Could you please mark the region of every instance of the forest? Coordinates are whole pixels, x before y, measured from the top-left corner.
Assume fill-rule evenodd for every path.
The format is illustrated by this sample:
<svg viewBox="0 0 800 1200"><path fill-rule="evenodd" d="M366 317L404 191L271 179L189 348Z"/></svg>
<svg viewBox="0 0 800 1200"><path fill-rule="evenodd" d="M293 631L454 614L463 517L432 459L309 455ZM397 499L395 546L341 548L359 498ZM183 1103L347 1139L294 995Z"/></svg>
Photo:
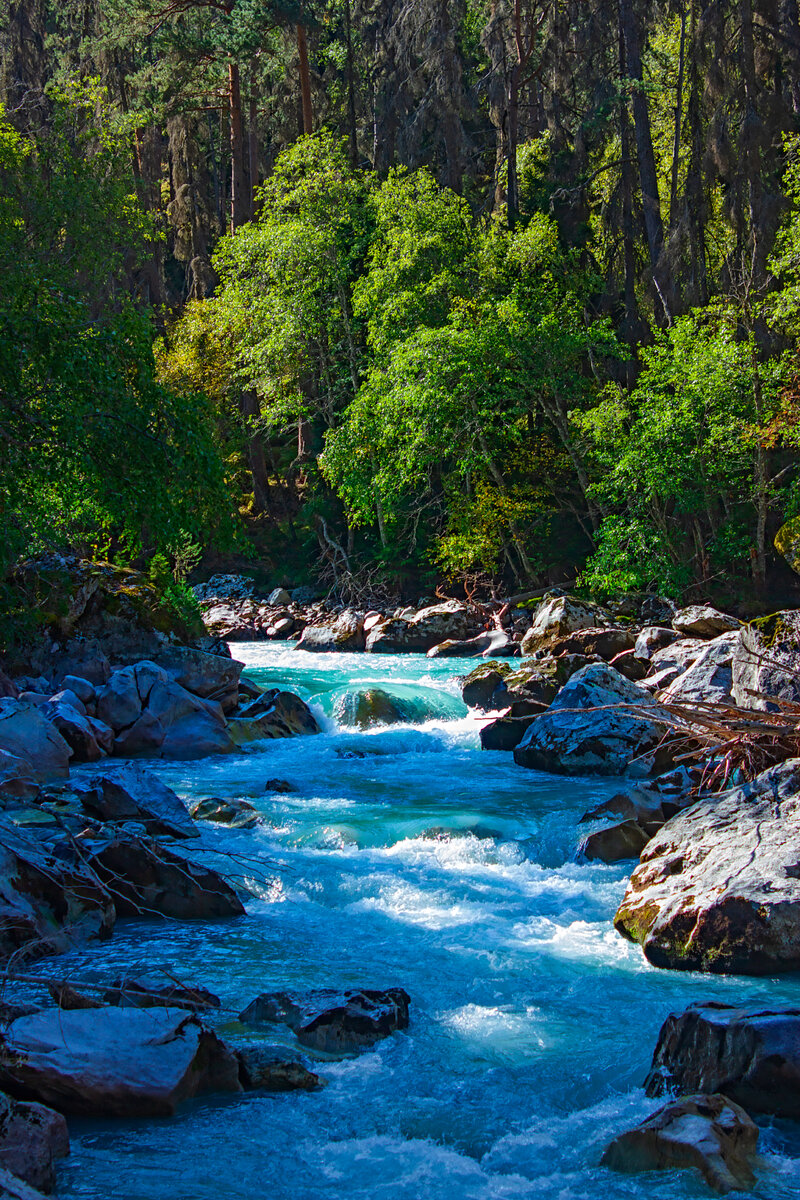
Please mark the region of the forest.
<svg viewBox="0 0 800 1200"><path fill-rule="evenodd" d="M7 578L19 558L56 552L137 565L182 583L195 567L244 567L263 578L329 589L343 601L448 588L519 591L565 582L599 599L653 589L679 600L709 595L746 608L791 588L791 572L772 546L777 531L800 516L800 24L796 0L86 0L12 0L0 18L0 427L0 569Z"/></svg>

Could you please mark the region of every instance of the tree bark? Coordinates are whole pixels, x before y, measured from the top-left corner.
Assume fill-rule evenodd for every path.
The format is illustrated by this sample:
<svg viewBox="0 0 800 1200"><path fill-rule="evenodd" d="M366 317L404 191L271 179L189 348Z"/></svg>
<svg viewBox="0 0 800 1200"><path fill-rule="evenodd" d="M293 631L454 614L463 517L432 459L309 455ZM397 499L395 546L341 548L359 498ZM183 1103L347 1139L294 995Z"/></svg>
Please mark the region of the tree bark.
<svg viewBox="0 0 800 1200"><path fill-rule="evenodd" d="M679 62L674 122L673 145L671 173L671 188L669 218L670 229L674 228L677 221L678 199L678 181L680 162L681 134L683 118L683 92L684 88L687 15L685 7L681 7L681 26L679 50Z"/></svg>
<svg viewBox="0 0 800 1200"><path fill-rule="evenodd" d="M255 214L255 195L258 184L258 121L257 104L254 96L251 96L249 104L248 129L249 190L249 219L253 218Z"/></svg>
<svg viewBox="0 0 800 1200"><path fill-rule="evenodd" d="M259 514L269 511L269 481L262 438L254 427L254 420L260 416L260 407L256 391L248 390L240 396L240 409L246 429L248 461L253 485L254 513Z"/></svg>
<svg viewBox="0 0 800 1200"><path fill-rule="evenodd" d="M348 115L348 147L351 166L356 169L358 165L358 155L355 98L355 75L352 40L351 5L350 0L344 0L345 31L347 64L347 93Z"/></svg>
<svg viewBox="0 0 800 1200"><path fill-rule="evenodd" d="M643 88L643 75L640 31L632 0L619 0L620 21L626 50L626 76L632 83L632 106L644 219L651 269L654 274L658 265L663 244L663 227L651 128L647 98Z"/></svg>
<svg viewBox="0 0 800 1200"><path fill-rule="evenodd" d="M298 53L303 131L306 135L313 133L313 115L310 76L306 30L303 25L297 23L296 32Z"/></svg>
<svg viewBox="0 0 800 1200"><path fill-rule="evenodd" d="M229 64L229 101L230 123L231 176L230 233L235 232L245 220L245 208L243 158L243 130L239 65L231 60Z"/></svg>

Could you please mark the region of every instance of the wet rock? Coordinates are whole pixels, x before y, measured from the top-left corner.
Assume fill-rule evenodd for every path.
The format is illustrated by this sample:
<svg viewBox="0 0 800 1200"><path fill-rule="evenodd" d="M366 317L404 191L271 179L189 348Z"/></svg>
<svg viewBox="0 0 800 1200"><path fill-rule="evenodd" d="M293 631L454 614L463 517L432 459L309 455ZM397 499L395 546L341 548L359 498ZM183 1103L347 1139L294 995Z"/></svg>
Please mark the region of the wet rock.
<svg viewBox="0 0 800 1200"><path fill-rule="evenodd" d="M797 758L768 769L751 783L695 804L673 817L645 848L615 918L616 929L630 940L640 943L648 960L656 966L719 973L768 974L800 968L800 762Z"/></svg>
<svg viewBox="0 0 800 1200"><path fill-rule="evenodd" d="M35 706L23 703L13 698L0 699L0 749L30 764L41 782L66 777L72 752L70 747L58 731Z"/></svg>
<svg viewBox="0 0 800 1200"><path fill-rule="evenodd" d="M533 720L533 716L521 717L513 717L509 716L499 718L482 726L479 734L482 749L489 751L513 751L520 743Z"/></svg>
<svg viewBox="0 0 800 1200"><path fill-rule="evenodd" d="M236 1056L194 1015L174 1009L154 1010L106 1007L92 1011L47 1010L12 1022L0 1051L0 1084L14 1095L36 1098L62 1112L106 1117L171 1116L182 1101L207 1092L241 1092Z"/></svg>
<svg viewBox="0 0 800 1200"><path fill-rule="evenodd" d="M66 983L48 983L48 992L59 1008L70 1011L96 1009L103 1007L103 1002L79 991Z"/></svg>
<svg viewBox="0 0 800 1200"><path fill-rule="evenodd" d="M776 613L753 621L742 629L738 646L734 649L732 665L733 680L732 689L735 702L743 707L764 711L780 711L780 705L773 703L773 698L800 702L800 611L790 610Z"/></svg>
<svg viewBox="0 0 800 1200"><path fill-rule="evenodd" d="M723 613L708 605L695 605L682 609L675 614L672 624L674 629L679 633L685 636L705 638L711 638L740 629L742 624L737 618Z"/></svg>
<svg viewBox="0 0 800 1200"><path fill-rule="evenodd" d="M749 1162L757 1148L758 1128L743 1109L724 1096L699 1094L682 1097L658 1110L634 1129L620 1135L612 1141L603 1154L600 1164L621 1172L686 1169L696 1170L710 1187L722 1195L735 1190L747 1190L756 1182Z"/></svg>
<svg viewBox="0 0 800 1200"><path fill-rule="evenodd" d="M503 631L494 630L479 634L473 638L458 640L448 640L432 647L427 652L427 657L486 657L490 656L513 657L519 653L519 644Z"/></svg>
<svg viewBox="0 0 800 1200"><path fill-rule="evenodd" d="M767 1006L763 1008L738 1008L716 1002L690 1005L683 1013L670 1015L662 1027L645 1087L648 1096L657 1097L672 1092L721 1092L751 1112L760 1112L796 1119L800 1117L800 1009L784 1006Z"/></svg>
<svg viewBox="0 0 800 1200"><path fill-rule="evenodd" d="M8 819L0 821L0 958L7 959L14 953L26 958L35 958L61 951L85 938L110 936L115 920L115 907L110 892L81 856L73 843L65 838L50 842L14 826Z"/></svg>
<svg viewBox="0 0 800 1200"><path fill-rule="evenodd" d="M650 661L656 652L669 646L678 640L679 635L674 629L656 626L647 626L640 631L636 639L634 650L636 657L646 662Z"/></svg>
<svg viewBox="0 0 800 1200"><path fill-rule="evenodd" d="M191 814L195 820L204 820L226 825L232 828L248 828L260 823L261 817L252 804L240 799L225 799L218 797L209 797L198 802L192 807Z"/></svg>
<svg viewBox="0 0 800 1200"><path fill-rule="evenodd" d="M661 692L659 699L665 702L689 703L730 703L732 699L732 660L741 635L735 632L721 635L709 642L689 668L677 677Z"/></svg>
<svg viewBox="0 0 800 1200"><path fill-rule="evenodd" d="M262 1090L271 1092L306 1091L320 1090L327 1082L302 1063L292 1059L279 1047L254 1044L235 1048L240 1070L240 1080L245 1090Z"/></svg>
<svg viewBox="0 0 800 1200"><path fill-rule="evenodd" d="M42 1192L50 1192L55 1184L55 1162L69 1154L69 1136L65 1119L61 1114L41 1104L20 1102L0 1092L0 1167Z"/></svg>
<svg viewBox="0 0 800 1200"><path fill-rule="evenodd" d="M402 988L391 988L382 991L365 989L321 989L303 994L285 992L265 993L256 998L240 1015L242 1022L257 1024L283 1024L293 1030L301 1044L324 1052L335 1053L357 1050L408 1027L410 998Z"/></svg>
<svg viewBox="0 0 800 1200"><path fill-rule="evenodd" d="M363 613L345 609L334 622L317 626L306 626L296 646L297 650L324 652L342 652L361 651L365 648L364 619Z"/></svg>
<svg viewBox="0 0 800 1200"><path fill-rule="evenodd" d="M174 981L165 986L159 986L157 982L140 977L126 978L114 980L111 988L103 994L103 1003L120 1007L151 1008L169 1008L200 1012L221 1008L221 1000L216 995L204 988L196 986L185 986Z"/></svg>
<svg viewBox="0 0 800 1200"><path fill-rule="evenodd" d="M230 734L236 745L242 745L255 740L281 738L315 734L320 733L320 727L310 708L294 693L283 691L276 693L268 699L262 712L258 716L231 719L229 723Z"/></svg>
<svg viewBox="0 0 800 1200"><path fill-rule="evenodd" d="M507 675L511 674L513 669L509 663L488 662L477 667L462 679L462 698L465 704L483 711L493 711L495 707L493 703L493 697L495 690Z"/></svg>
<svg viewBox="0 0 800 1200"><path fill-rule="evenodd" d="M345 710L340 714L342 722L350 726L364 729L377 725L390 725L407 721L407 715L401 703L393 696L381 688L371 687L347 693L345 700Z"/></svg>
<svg viewBox="0 0 800 1200"><path fill-rule="evenodd" d="M612 624L609 617L598 607L568 596L546 597L535 611L531 627L522 639L521 651L524 656L543 648L550 648L554 643L579 630L594 629Z"/></svg>
<svg viewBox="0 0 800 1200"><path fill-rule="evenodd" d="M34 769L29 760L0 749L0 803L7 801L16 801L22 803L34 801L42 790Z"/></svg>
<svg viewBox="0 0 800 1200"><path fill-rule="evenodd" d="M264 791L268 793L286 794L294 792L298 789L290 782L284 779L276 778L265 780Z"/></svg>
<svg viewBox="0 0 800 1200"><path fill-rule="evenodd" d="M636 820L629 820L591 833L580 844L577 855L590 861L596 860L609 864L632 858L638 859L642 851L650 839L648 834Z"/></svg>
<svg viewBox="0 0 800 1200"><path fill-rule="evenodd" d="M243 915L244 909L235 891L219 873L168 850L163 846L143 838L129 836L97 841L86 840L87 859L92 869L113 893L115 906L119 916L148 916L156 914L181 920L222 918Z"/></svg>
<svg viewBox="0 0 800 1200"><path fill-rule="evenodd" d="M654 773L668 764L669 750L663 743L664 725L658 721L658 708L649 692L625 678L607 664L597 663L583 668L566 683L545 713L535 718L513 755L520 766L561 774L619 775L631 770L638 774Z"/></svg>
<svg viewBox="0 0 800 1200"><path fill-rule="evenodd" d="M72 785L87 812L103 821L114 822L138 821L142 823L149 833L184 838L197 836L198 832L184 802L154 774L133 763L129 763Z"/></svg>

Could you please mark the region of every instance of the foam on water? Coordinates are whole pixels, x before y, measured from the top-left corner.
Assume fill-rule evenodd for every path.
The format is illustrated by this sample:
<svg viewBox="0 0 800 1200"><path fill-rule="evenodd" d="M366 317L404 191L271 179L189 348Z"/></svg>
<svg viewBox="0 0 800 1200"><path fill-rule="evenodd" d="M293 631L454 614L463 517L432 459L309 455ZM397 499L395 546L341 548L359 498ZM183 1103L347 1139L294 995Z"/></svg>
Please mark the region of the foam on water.
<svg viewBox="0 0 800 1200"><path fill-rule="evenodd" d="M286 987L402 985L412 996L412 1026L357 1058L319 1065L330 1084L322 1093L210 1098L190 1105L170 1121L72 1122L73 1153L60 1170L61 1200L256 1200L504 1200L508 1197L578 1200L698 1200L708 1192L692 1175L616 1176L597 1165L605 1142L653 1110L640 1089L658 1031L667 1013L694 1000L800 1003L798 980L726 979L657 971L614 932L611 919L625 887L626 868L574 862L581 813L618 789L618 782L549 777L518 769L509 755L480 752L475 720L454 716L358 732L327 725L318 737L257 744L242 754L195 763L158 764L160 777L189 799L210 794L245 797L262 810L266 823L256 830L234 831L205 826L201 842L213 866L215 849L239 855L239 871L253 891L246 919L214 923L121 922L111 942L65 955L59 973L97 979L161 964L218 992L226 1004L220 1027L241 1032L234 1015L259 992ZM331 694L353 687L438 690L451 707L459 696L457 676L475 663L407 656L313 655L265 644L233 647L260 684L295 688L323 711ZM756 1195L764 1200L786 1200L798 1192L792 1155L800 1152L796 1126L765 1124ZM295 785L288 795L265 791L265 782L280 776Z"/></svg>

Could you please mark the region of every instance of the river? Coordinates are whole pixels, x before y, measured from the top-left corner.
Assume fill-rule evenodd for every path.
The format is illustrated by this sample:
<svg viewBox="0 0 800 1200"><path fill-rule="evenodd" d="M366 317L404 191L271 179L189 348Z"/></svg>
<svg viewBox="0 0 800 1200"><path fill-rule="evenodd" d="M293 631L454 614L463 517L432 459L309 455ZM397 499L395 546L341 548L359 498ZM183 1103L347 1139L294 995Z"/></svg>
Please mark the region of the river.
<svg viewBox="0 0 800 1200"><path fill-rule="evenodd" d="M107 980L120 972L162 964L223 997L222 1030L241 1031L233 1015L261 991L322 986L404 986L412 998L410 1029L353 1058L317 1066L330 1083L323 1092L204 1098L169 1120L71 1121L72 1154L59 1170L61 1200L474 1200L526 1197L560 1200L706 1197L709 1191L689 1173L621 1177L597 1166L605 1142L658 1106L640 1090L660 1027L667 1014L696 1000L800 1004L800 981L717 978L655 970L613 931L612 920L631 866L586 865L575 862L581 813L619 789L619 781L544 776L515 767L511 755L480 751L477 723L462 704L457 680L475 661L428 660L420 656L312 655L271 644L232 645L250 677L264 686L290 686L324 715L324 734L259 744L244 754L155 767L160 777L188 799L212 795L246 797L264 813L265 825L240 832L204 825L203 843L237 855L255 893L245 919L216 923L120 922L112 941L71 952L59 960L59 974ZM800 1133L790 1122L764 1122L756 1196L771 1200L798 1197ZM349 709L348 694L369 683L384 687L407 704L412 724L359 730L340 724ZM284 778L297 789L288 795L264 791L271 778Z"/></svg>

